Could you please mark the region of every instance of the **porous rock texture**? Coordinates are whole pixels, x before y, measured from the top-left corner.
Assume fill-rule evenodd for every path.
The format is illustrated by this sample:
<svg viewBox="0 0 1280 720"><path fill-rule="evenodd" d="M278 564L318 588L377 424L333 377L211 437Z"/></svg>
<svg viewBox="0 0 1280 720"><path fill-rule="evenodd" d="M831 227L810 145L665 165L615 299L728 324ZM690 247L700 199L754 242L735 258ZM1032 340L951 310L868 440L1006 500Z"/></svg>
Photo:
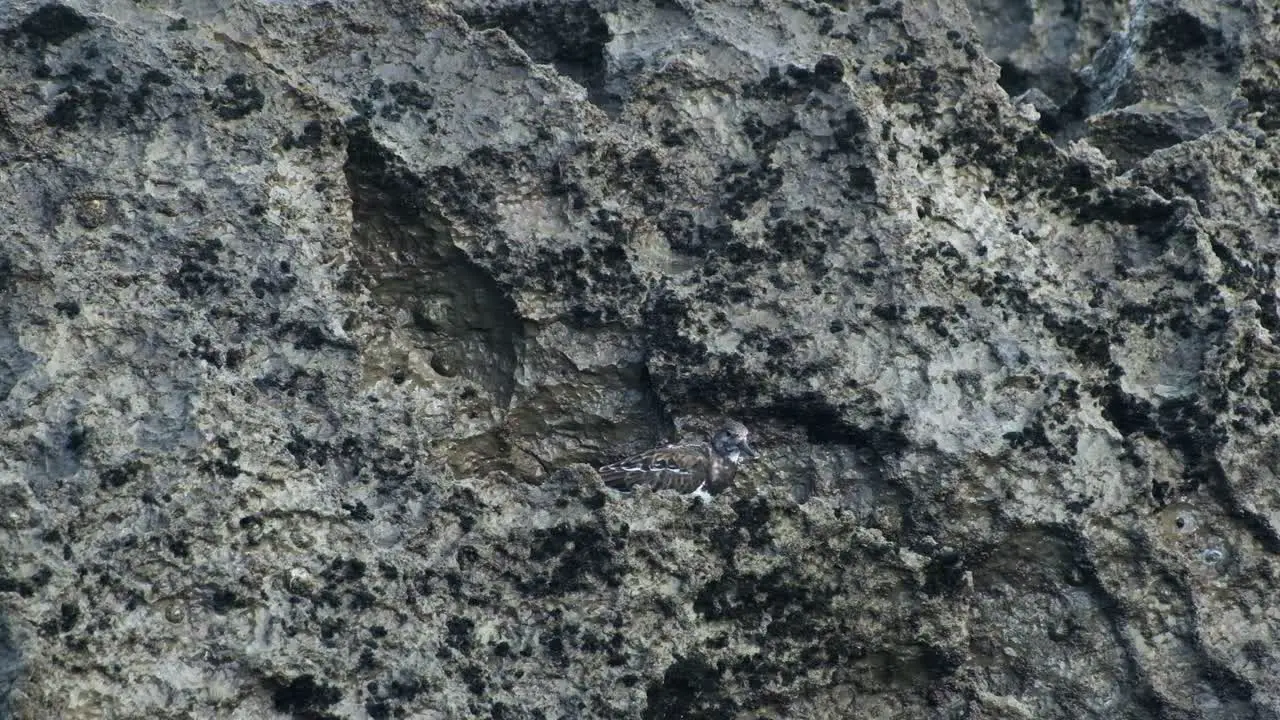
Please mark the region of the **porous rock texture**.
<svg viewBox="0 0 1280 720"><path fill-rule="evenodd" d="M1262 0L753 2L696 0L40 2L0 2L0 642L0 716L18 718L1280 718L1280 302L1280 9ZM590 466L677 436L695 436L724 415L745 420L766 456L711 504L664 493L605 491Z"/></svg>

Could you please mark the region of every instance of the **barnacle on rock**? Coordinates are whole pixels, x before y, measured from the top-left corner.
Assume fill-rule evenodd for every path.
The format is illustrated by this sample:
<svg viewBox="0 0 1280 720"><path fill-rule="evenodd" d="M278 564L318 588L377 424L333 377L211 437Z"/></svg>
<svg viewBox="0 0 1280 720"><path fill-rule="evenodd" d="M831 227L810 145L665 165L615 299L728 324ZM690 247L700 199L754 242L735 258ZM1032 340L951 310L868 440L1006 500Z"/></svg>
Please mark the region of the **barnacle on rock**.
<svg viewBox="0 0 1280 720"><path fill-rule="evenodd" d="M1225 558L1225 554L1222 549L1215 547L1208 547L1201 550L1199 557L1200 561L1207 566L1215 566L1220 564Z"/></svg>
<svg viewBox="0 0 1280 720"><path fill-rule="evenodd" d="M1171 504L1160 511L1156 517L1160 532L1173 539L1194 534L1202 528L1203 524L1200 512L1187 503L1180 502Z"/></svg>

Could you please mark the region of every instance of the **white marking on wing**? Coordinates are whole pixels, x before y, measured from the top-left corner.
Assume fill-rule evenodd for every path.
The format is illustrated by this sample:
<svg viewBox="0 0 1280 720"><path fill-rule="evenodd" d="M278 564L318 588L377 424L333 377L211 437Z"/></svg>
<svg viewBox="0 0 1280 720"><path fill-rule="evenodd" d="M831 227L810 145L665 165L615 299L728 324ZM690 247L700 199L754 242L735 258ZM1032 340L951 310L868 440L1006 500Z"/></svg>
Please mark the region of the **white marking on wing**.
<svg viewBox="0 0 1280 720"><path fill-rule="evenodd" d="M704 503L709 504L712 500L712 496L705 489L705 482L701 483L697 489L687 495L690 497L695 498L700 498Z"/></svg>
<svg viewBox="0 0 1280 720"><path fill-rule="evenodd" d="M655 471L659 471L681 475L686 475L691 474L691 471L672 463L655 463L650 469Z"/></svg>

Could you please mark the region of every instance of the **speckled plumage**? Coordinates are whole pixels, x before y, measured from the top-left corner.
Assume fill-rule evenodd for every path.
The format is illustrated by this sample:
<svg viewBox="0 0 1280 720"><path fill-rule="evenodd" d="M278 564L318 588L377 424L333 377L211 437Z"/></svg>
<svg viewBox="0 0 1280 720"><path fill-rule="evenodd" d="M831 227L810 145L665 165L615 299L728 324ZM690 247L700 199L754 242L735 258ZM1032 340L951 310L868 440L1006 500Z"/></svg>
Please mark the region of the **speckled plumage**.
<svg viewBox="0 0 1280 720"><path fill-rule="evenodd" d="M600 468L599 473L607 486L620 490L630 490L643 484L657 490L669 489L684 493L715 493L731 485L739 463L746 457L756 457L756 453L747 442L748 432L745 426L735 421L729 421L716 431L709 442L679 444L653 449Z"/></svg>

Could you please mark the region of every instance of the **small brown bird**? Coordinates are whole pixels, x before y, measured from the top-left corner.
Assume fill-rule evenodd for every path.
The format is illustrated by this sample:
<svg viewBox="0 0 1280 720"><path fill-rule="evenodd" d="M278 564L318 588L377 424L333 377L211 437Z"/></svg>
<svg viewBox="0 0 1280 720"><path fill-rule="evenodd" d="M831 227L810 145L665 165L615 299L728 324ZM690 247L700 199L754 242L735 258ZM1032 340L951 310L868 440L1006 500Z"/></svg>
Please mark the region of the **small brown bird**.
<svg viewBox="0 0 1280 720"><path fill-rule="evenodd" d="M600 467L598 472L606 485L619 490L627 491L644 484L656 490L671 489L683 493L709 494L723 490L731 484L739 464L747 457L754 458L759 456L748 444L748 429L740 422L729 420L713 434L709 442L671 445L646 451L618 462Z"/></svg>

